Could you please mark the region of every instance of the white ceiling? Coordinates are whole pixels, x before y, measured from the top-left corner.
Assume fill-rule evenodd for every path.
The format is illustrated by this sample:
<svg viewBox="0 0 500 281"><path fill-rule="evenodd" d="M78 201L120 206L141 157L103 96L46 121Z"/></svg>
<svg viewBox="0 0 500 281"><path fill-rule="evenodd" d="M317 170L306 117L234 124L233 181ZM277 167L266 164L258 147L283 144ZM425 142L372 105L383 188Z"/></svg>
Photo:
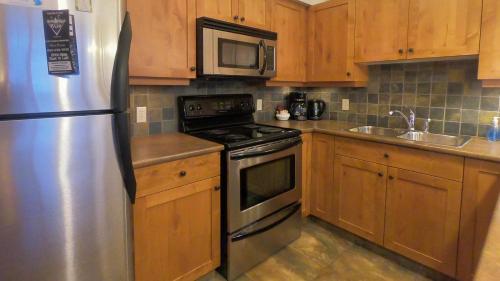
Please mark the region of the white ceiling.
<svg viewBox="0 0 500 281"><path fill-rule="evenodd" d="M312 5L327 1L328 0L299 0L299 1Z"/></svg>

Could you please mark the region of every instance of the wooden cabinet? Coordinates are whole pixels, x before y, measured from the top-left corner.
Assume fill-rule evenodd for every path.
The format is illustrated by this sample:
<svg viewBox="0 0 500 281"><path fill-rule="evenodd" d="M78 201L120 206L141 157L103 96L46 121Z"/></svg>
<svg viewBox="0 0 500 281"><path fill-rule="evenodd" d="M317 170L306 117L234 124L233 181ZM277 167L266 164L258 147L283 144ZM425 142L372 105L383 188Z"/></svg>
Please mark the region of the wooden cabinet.
<svg viewBox="0 0 500 281"><path fill-rule="evenodd" d="M234 0L197 0L197 17L207 17L217 19L224 21L231 22L237 20L233 17L238 16L237 3L233 5L233 2L238 2Z"/></svg>
<svg viewBox="0 0 500 281"><path fill-rule="evenodd" d="M302 142L302 201L302 216L304 217L310 215L310 196L311 174L312 170L311 169L312 161L311 163L312 149L312 133L301 134Z"/></svg>
<svg viewBox="0 0 500 281"><path fill-rule="evenodd" d="M239 24L262 29L269 29L271 17L270 16L270 0L197 0L197 17L208 17Z"/></svg>
<svg viewBox="0 0 500 281"><path fill-rule="evenodd" d="M355 62L372 62L396 60L406 59L407 39L408 15L409 0L356 0L356 17L355 40Z"/></svg>
<svg viewBox="0 0 500 281"><path fill-rule="evenodd" d="M334 192L333 188L334 160L334 139L331 135L317 134L313 134L312 155L312 162L310 198L311 206L311 214L324 220L333 223L334 219L332 212L333 208Z"/></svg>
<svg viewBox="0 0 500 281"><path fill-rule="evenodd" d="M334 189L334 211L333 209L334 220L337 225L351 232L381 245L383 244L386 188L387 167L383 165L338 155L335 158Z"/></svg>
<svg viewBox="0 0 500 281"><path fill-rule="evenodd" d="M206 158L202 156L155 165L136 170L138 190L136 202L133 206L134 228L135 277L137 281L193 280L215 269L220 263L220 170L213 165L220 166L220 158L215 159L209 158L216 153ZM196 170L198 174L189 175L192 170ZM185 173L178 173L179 169ZM198 166L203 162L203 167Z"/></svg>
<svg viewBox="0 0 500 281"><path fill-rule="evenodd" d="M302 83L306 81L306 32L307 20L306 15L307 11L304 5L287 0L272 0L271 11L272 16L271 23L271 30L278 34L277 47L277 76L270 81L274 82L297 82Z"/></svg>
<svg viewBox="0 0 500 281"><path fill-rule="evenodd" d="M397 168L389 168L389 178L387 186L386 218L384 243L385 247L451 276L455 276L460 218L462 183Z"/></svg>
<svg viewBox="0 0 500 281"><path fill-rule="evenodd" d="M481 39L479 60L478 77L479 79L483 80L483 86L489 86L496 87L500 86L500 1L494 0L483 0L482 26L481 27Z"/></svg>
<svg viewBox="0 0 500 281"><path fill-rule="evenodd" d="M364 0L357 0L356 5L356 44L355 62L369 62L442 57L471 56L479 54L479 44L481 24L481 14L482 2L477 0L464 0L460 1L452 0L435 1L431 0L382 0L378 1Z"/></svg>
<svg viewBox="0 0 500 281"><path fill-rule="evenodd" d="M493 280L498 278L498 268L500 268L500 199L500 163L496 163L471 159L466 159L465 166L460 231L460 237L457 276L460 280Z"/></svg>
<svg viewBox="0 0 500 281"><path fill-rule="evenodd" d="M129 60L131 84L151 84L155 85L168 84L190 84L188 79L195 78L196 55L195 36L196 0L171 0L167 1L145 0L128 0L126 5L131 17L133 33L130 60Z"/></svg>
<svg viewBox="0 0 500 281"><path fill-rule="evenodd" d="M355 5L355 0L334 0L313 6L309 9L308 16L308 43L307 66L307 82L331 82L362 81L366 81L366 68L355 65L353 60L354 50Z"/></svg>

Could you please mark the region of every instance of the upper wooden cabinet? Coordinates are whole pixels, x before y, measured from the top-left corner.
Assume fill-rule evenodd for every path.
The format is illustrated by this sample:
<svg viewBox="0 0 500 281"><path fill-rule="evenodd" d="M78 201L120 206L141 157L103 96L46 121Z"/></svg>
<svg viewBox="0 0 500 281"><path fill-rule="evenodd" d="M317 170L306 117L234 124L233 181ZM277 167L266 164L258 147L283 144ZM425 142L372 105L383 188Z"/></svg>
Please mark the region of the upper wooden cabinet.
<svg viewBox="0 0 500 281"><path fill-rule="evenodd" d="M362 81L366 81L366 70L362 67L355 65L353 60L354 50L355 7L355 0L333 0L317 5L313 6L309 9L308 16L308 45L307 68L307 82L331 82Z"/></svg>
<svg viewBox="0 0 500 281"><path fill-rule="evenodd" d="M409 0L356 0L356 10L355 47L355 62L372 62L406 59L407 39L408 15Z"/></svg>
<svg viewBox="0 0 500 281"><path fill-rule="evenodd" d="M287 0L273 0L271 8L272 19L271 20L271 30L278 34L277 49L277 76L272 79L272 81L278 81L305 82L306 78L306 32L307 20L306 16L307 12L306 6Z"/></svg>
<svg viewBox="0 0 500 281"><path fill-rule="evenodd" d="M377 1L363 0L356 0L356 47L355 62L372 62L398 60L478 55L479 51L479 44L481 24L481 14L482 2L478 0L444 0L440 1L428 0L381 0Z"/></svg>
<svg viewBox="0 0 500 281"><path fill-rule="evenodd" d="M481 31L481 40L479 61L478 78L484 80L489 80L487 81L483 81L483 85L486 86L493 80L492 86L500 86L500 1L494 0L483 0L482 26Z"/></svg>
<svg viewBox="0 0 500 281"><path fill-rule="evenodd" d="M167 1L145 0L127 0L128 8L131 18L133 33L131 51L129 63L131 80L130 84L189 84L189 79L196 77L195 23L196 17L196 0L171 0Z"/></svg>
<svg viewBox="0 0 500 281"><path fill-rule="evenodd" d="M386 190L387 167L383 165L338 155L335 158L334 189L334 220L337 225L371 241L383 245Z"/></svg>
<svg viewBox="0 0 500 281"><path fill-rule="evenodd" d="M270 10L271 0L197 0L197 17L208 17L257 28L265 29L269 29L271 17L270 16Z"/></svg>
<svg viewBox="0 0 500 281"><path fill-rule="evenodd" d="M389 177L387 187L385 232L384 243L385 247L442 272L450 276L455 276L457 255L462 189L462 183L406 170L394 168L389 168Z"/></svg>

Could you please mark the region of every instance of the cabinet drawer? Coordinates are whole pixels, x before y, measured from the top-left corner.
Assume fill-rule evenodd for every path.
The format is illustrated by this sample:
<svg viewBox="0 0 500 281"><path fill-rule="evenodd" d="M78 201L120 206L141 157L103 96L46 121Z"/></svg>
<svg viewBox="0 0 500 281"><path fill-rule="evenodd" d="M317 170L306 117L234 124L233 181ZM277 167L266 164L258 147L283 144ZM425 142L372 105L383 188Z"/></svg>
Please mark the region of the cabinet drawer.
<svg viewBox="0 0 500 281"><path fill-rule="evenodd" d="M421 173L440 177L461 182L463 178L463 172L464 158L462 157L439 153L403 147L353 139L341 138L337 138L335 150L337 154L374 162Z"/></svg>
<svg viewBox="0 0 500 281"><path fill-rule="evenodd" d="M173 188L220 175L220 157L218 152L206 155L184 159L136 169L135 172L137 183L137 197L145 196L154 193Z"/></svg>

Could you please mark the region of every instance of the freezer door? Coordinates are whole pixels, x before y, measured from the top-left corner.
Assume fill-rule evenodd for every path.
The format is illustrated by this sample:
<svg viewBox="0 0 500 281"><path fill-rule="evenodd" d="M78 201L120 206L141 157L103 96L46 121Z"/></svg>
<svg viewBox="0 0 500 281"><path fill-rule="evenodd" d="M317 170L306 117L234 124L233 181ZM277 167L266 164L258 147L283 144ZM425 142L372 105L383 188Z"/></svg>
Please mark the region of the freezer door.
<svg viewBox="0 0 500 281"><path fill-rule="evenodd" d="M76 0L48 0L38 1L16 0L0 0L0 115L82 111L111 109L110 97L113 68L120 30L126 12L125 0L104 1ZM63 76L48 75L42 13L43 10L57 10L66 9L74 16L75 30L77 41L79 68L79 74ZM41 6L35 6L34 2L40 2ZM77 10L78 5L82 11Z"/></svg>
<svg viewBox="0 0 500 281"><path fill-rule="evenodd" d="M0 280L39 281L69 280L73 281L116 280L133 280L133 272L130 201L124 186L113 138L114 115L87 116L8 121L0 121Z"/></svg>

